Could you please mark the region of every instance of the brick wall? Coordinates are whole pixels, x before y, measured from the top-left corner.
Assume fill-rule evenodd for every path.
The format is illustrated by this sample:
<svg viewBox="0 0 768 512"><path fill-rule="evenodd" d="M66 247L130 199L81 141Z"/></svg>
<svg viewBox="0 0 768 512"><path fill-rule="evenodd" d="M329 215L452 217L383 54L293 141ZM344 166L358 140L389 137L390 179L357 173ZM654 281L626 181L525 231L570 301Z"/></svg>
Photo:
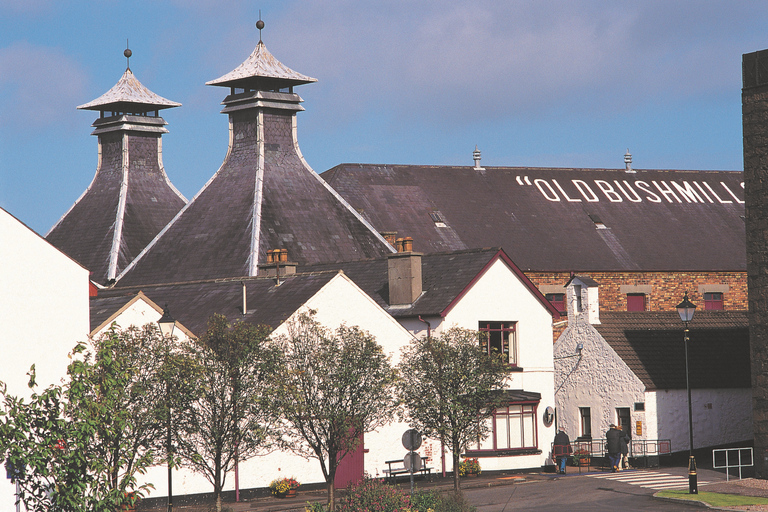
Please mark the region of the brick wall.
<svg viewBox="0 0 768 512"><path fill-rule="evenodd" d="M700 309L704 308L703 292L723 290L724 310L747 310L747 281L746 272L606 272L582 272L578 274L588 276L599 283L600 311L627 311L627 293L634 291L633 287L646 292L646 311L671 311L682 301L685 292L687 291L690 299ZM537 287L544 285L556 285L564 287L570 278L570 273L566 272L556 273L530 272L526 274Z"/></svg>

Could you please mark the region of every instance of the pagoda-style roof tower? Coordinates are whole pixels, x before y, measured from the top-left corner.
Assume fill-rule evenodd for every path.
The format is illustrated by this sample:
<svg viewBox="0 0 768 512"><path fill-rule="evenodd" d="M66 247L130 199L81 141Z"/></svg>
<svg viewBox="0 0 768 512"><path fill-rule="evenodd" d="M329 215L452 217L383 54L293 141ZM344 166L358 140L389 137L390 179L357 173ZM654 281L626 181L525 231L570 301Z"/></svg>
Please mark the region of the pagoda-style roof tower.
<svg viewBox="0 0 768 512"><path fill-rule="evenodd" d="M169 181L162 163L162 134L168 132L165 121L159 115L160 110L181 105L161 97L149 90L138 81L128 66L118 83L102 96L77 108L101 112L100 116L93 124L94 130L91 134L98 136L98 162L95 176L87 189L64 216L54 225L46 236L47 240L91 271L91 280L103 284L111 282L141 251L177 213L187 201ZM129 49L123 52L128 59L131 54Z"/></svg>
<svg viewBox="0 0 768 512"><path fill-rule="evenodd" d="M230 94L224 99L222 112L229 115L229 148L223 164L210 180L177 217L118 278L119 285L170 282L214 278L256 276L260 265L268 262L267 251L286 249L290 261L300 265L323 262L353 260L384 256L395 249L308 166L298 147L296 113L304 109L293 87L317 81L294 71L277 61L261 40L248 58L234 70L206 84L230 88Z"/></svg>

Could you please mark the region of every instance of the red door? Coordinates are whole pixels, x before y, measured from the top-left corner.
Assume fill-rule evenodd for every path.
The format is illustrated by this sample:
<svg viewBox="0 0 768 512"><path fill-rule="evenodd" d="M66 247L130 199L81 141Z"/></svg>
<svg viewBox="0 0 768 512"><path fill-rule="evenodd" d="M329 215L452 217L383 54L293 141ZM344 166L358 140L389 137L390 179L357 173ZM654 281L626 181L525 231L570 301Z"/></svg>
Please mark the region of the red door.
<svg viewBox="0 0 768 512"><path fill-rule="evenodd" d="M359 438L359 442L355 451L349 453L340 460L335 477L335 487L340 490L347 487L353 483L358 483L362 481L364 477L364 455L365 451L364 444L364 437L362 433Z"/></svg>

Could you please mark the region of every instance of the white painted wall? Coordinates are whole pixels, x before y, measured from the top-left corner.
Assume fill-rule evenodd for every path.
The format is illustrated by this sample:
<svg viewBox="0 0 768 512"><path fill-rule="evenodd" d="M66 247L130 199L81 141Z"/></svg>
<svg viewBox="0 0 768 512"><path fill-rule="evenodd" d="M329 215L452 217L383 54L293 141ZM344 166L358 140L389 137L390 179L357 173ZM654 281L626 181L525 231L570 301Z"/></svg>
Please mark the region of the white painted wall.
<svg viewBox="0 0 768 512"><path fill-rule="evenodd" d="M537 412L538 445L542 455L526 455L479 458L481 467L486 470L520 469L541 467L547 460L550 444L555 434L554 425L547 427L543 421L544 408L555 405L554 392L554 376L552 342L552 315L518 276L499 258L494 261L485 272L466 292L441 321L437 318L428 318L436 335L454 326L477 331L480 321L495 321L516 322L516 331L518 350L518 365L523 371L511 373L506 388L541 393L541 399ZM410 329L417 329L419 334L425 335L425 324L412 322L403 324ZM452 470L451 453L446 453L448 471ZM434 467L438 467L441 462L435 461ZM439 454L439 447L434 450Z"/></svg>
<svg viewBox="0 0 768 512"><path fill-rule="evenodd" d="M634 412L634 403L646 401L645 387L618 355L605 341L588 321L588 315L582 315L569 325L555 343L555 382L558 422L572 440L582 435L579 407L589 407L591 411L592 439L602 439L610 424L618 422L616 408L630 407L631 423L634 427L636 421L642 421L645 427L650 404L646 404L646 412ZM633 429L633 439L655 439L644 426L642 436L636 436ZM569 357L579 353L577 343L583 344L580 357Z"/></svg>
<svg viewBox="0 0 768 512"><path fill-rule="evenodd" d="M558 423L573 440L582 434L579 407L591 407L592 439L602 439L610 424L618 422L616 408L629 408L633 440L670 439L672 451L688 451L688 436L687 393L684 389L649 391L591 324L589 309L595 303L588 304L581 315L573 311L573 285L568 287L568 325L555 344L555 379ZM706 389L692 391L692 404L695 447L710 446L752 440L751 389ZM634 403L644 402L645 411L634 411ZM577 343L584 345L580 357L567 357L578 353ZM596 295L585 295L582 288L582 295L585 300L595 301ZM641 422L641 434L637 435L637 422Z"/></svg>
<svg viewBox="0 0 768 512"><path fill-rule="evenodd" d="M69 360L67 356L77 342L86 340L89 328L88 291L88 271L58 250L6 211L0 208L0 381L6 383L10 394L21 396L30 396L27 373L33 363L36 367L38 392L64 377ZM12 510L15 490L3 472L0 487L0 510Z"/></svg>
<svg viewBox="0 0 768 512"><path fill-rule="evenodd" d="M412 335L380 307L344 274L339 274L308 301L299 311L309 309L316 310L316 318L322 325L334 329L341 325L358 326L374 335L386 354L391 357L392 364L396 364L402 347L412 339ZM273 479L293 476L303 484L324 482L320 464L316 459L305 459L289 451L276 451L241 462L239 470L240 489L268 486ZM365 436L365 446L369 451L365 456L365 471L373 476L382 475L382 470L386 468L384 461L402 457L405 451L401 444L401 435L409 426L396 421L391 424ZM174 471L173 484L174 495L212 492L212 487L203 477L184 470ZM163 466L149 470L145 480L154 484L156 489L150 497L167 496L167 469ZM273 332L272 337L288 333L288 324L299 313L298 311ZM152 315L142 316L142 310L126 312L133 318L149 318L153 321ZM225 490L234 490L234 473L228 475ZM130 323L120 318L119 323Z"/></svg>
<svg viewBox="0 0 768 512"><path fill-rule="evenodd" d="M691 393L691 409L694 428L693 433L694 448L753 440L753 433L751 409L752 403L751 389L693 389ZM660 390L647 393L648 397L646 404L653 402L657 411L658 433L659 439L671 439L672 451L687 451L689 447L689 433L687 391L683 389L675 390Z"/></svg>

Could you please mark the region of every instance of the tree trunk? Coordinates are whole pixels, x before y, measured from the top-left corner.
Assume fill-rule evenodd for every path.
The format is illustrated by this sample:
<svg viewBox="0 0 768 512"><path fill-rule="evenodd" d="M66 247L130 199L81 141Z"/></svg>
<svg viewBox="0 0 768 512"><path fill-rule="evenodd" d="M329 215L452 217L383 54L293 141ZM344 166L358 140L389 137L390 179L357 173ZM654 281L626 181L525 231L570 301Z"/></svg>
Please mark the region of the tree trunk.
<svg viewBox="0 0 768 512"><path fill-rule="evenodd" d="M335 511L335 483L332 477L328 483L328 511L331 512Z"/></svg>
<svg viewBox="0 0 768 512"><path fill-rule="evenodd" d="M214 495L216 506L216 512L221 512L222 508L222 502L221 497L222 493L221 476L221 470L220 457L217 457L217 460L215 462L215 468L214 472L215 474Z"/></svg>
<svg viewBox="0 0 768 512"><path fill-rule="evenodd" d="M461 492L460 485L459 469L460 461L460 457L458 453L454 449L452 456L453 456L454 492L458 494Z"/></svg>

